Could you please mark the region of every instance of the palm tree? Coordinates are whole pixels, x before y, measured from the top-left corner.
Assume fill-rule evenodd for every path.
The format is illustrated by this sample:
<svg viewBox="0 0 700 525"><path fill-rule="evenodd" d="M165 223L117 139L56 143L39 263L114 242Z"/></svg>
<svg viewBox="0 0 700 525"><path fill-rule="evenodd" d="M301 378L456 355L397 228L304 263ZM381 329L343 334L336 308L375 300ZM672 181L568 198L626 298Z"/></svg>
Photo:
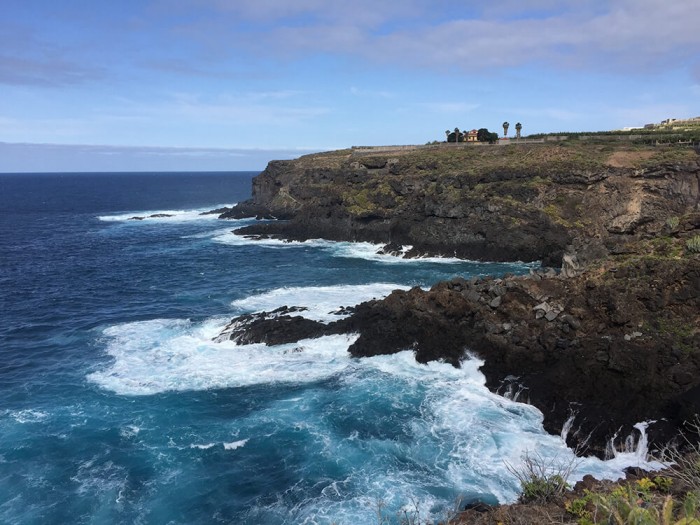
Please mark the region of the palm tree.
<svg viewBox="0 0 700 525"><path fill-rule="evenodd" d="M516 138L519 139L520 139L521 134L522 124L519 122L517 122L515 126L516 132Z"/></svg>
<svg viewBox="0 0 700 525"><path fill-rule="evenodd" d="M507 136L507 134L509 126L509 122L506 121L502 124L504 132L504 136Z"/></svg>

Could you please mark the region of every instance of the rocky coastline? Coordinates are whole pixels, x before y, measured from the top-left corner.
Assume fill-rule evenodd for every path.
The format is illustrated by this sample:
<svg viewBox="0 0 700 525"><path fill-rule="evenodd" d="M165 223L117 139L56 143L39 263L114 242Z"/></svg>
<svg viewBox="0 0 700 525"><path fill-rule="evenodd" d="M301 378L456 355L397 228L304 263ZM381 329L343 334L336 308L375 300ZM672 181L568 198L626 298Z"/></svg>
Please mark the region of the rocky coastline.
<svg viewBox="0 0 700 525"><path fill-rule="evenodd" d="M499 261L541 261L544 269L527 275L437 282L430 290L396 291L384 299L356 305L350 316L328 324L303 319L293 308L235 318L220 337L245 342L285 343L332 333L359 333L349 352L359 357L413 349L419 363L442 358L456 366L471 353L484 361L482 368L490 390L526 401L542 410L547 431L559 434L568 423L567 441L581 453L605 456L614 437L628 437L636 423L649 420L648 434L652 445L663 446L675 437L687 419L700 412L700 250L694 251L694 239L700 240L700 156L692 148L659 148L631 145L561 144L553 145L513 145L502 147L470 147L445 145L406 151L380 152L346 150L306 156L293 161L274 161L254 180L252 199L222 213L221 218L259 217L279 219L236 230L236 234L298 240L317 238L383 243L385 252L417 256L426 254Z"/></svg>

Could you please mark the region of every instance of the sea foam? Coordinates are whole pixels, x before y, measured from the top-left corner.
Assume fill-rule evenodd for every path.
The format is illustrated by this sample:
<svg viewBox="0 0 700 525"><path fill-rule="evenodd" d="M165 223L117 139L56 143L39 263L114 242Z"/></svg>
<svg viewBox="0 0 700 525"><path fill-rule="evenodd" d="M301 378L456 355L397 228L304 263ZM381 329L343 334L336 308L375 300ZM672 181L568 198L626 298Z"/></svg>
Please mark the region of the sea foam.
<svg viewBox="0 0 700 525"><path fill-rule="evenodd" d="M187 210L158 210L136 211L125 213L97 216L97 219L105 222L122 222L127 221L130 223L155 222L170 222L177 223L193 221L214 220L218 219L218 214L211 214L205 213L214 209L234 206L231 204L223 204L210 207Z"/></svg>
<svg viewBox="0 0 700 525"><path fill-rule="evenodd" d="M346 317L347 313L339 312L339 308L357 305L362 302L385 297L395 290L406 290L410 287L397 284L385 283L375 283L363 285L345 285L314 287L286 287L276 289L232 302L232 306L237 312L244 313L270 311L283 306L301 306L308 309L290 314L324 322L328 322Z"/></svg>
<svg viewBox="0 0 700 525"><path fill-rule="evenodd" d="M606 478L622 478L624 468L630 466L654 468L638 450L618 454L611 462L588 457L577 461L561 437L547 434L542 427L542 414L536 408L491 393L485 386L485 379L479 370L482 362L474 358L467 359L459 369L446 363L432 362L426 365L417 363L412 351L357 360L350 357L347 350L356 336L328 336L280 346L220 344L210 342L219 325L213 320L200 325L180 320L155 320L114 326L104 331L108 341L107 352L115 359L106 369L90 374L89 379L102 387L124 395L146 395L172 390L194 390L280 383L308 383L336 376L344 382L343 394L352 405L375 392L390 409L400 411L413 403L419 403L420 417L397 423L410 425L410 442L404 445L378 442L368 443L362 435L349 438L345 443L357 442L360 447L379 447L371 453L407 456L421 468L433 469L449 484L462 487L467 493L487 490L500 501L511 501L517 497L519 486L504 467L504 462L517 467L526 453L534 453L566 463L576 461L575 480L587 473ZM245 439L223 445L229 449L245 445ZM386 478L386 486L409 481ZM338 443L332 443L330 453L338 453ZM407 474L386 472L389 477Z"/></svg>
<svg viewBox="0 0 700 525"><path fill-rule="evenodd" d="M213 318L201 323L175 319L159 319L116 325L104 330L107 354L112 358L103 369L89 374L88 379L103 388L122 395L139 396L171 391L203 390L261 385L308 385L333 378L337 391L315 386L294 392L292 396L272 402L234 424L243 434L261 436L245 453L254 459L265 443L291 434L309 441L309 463L298 468L312 468L315 487L299 494L304 499L251 508L247 517L261 522L276 521L279 516L297 523L356 523L374 520L378 501L394 512L410 504L410 511L426 519L441 519L455 497L492 497L503 503L516 500L520 489L518 481L505 465L519 469L526 455L536 455L560 465L575 465L572 482L588 474L607 479L623 478L625 467L659 468L659 464L647 461L644 440L607 462L594 458L577 458L561 437L547 434L543 428L543 414L534 407L489 392L479 369L483 361L467 356L459 369L443 362L417 363L412 350L361 359L352 358L347 351L357 335L335 335L274 346L212 342L228 319ZM330 308L391 292L392 284L359 286L283 288L234 302L234 308L241 311L270 310L282 305L311 306L302 315L328 321ZM231 452L247 446L248 439L227 440L211 436L185 446L192 449ZM306 470L294 474L307 477Z"/></svg>
<svg viewBox="0 0 700 525"><path fill-rule="evenodd" d="M112 326L103 332L108 341L106 350L113 360L105 369L88 374L88 379L105 388L124 395L147 395L162 392L248 386L258 384L282 382L302 383L316 381L340 372L349 364L347 349L357 336L330 336L271 347L261 344L239 346L231 342L216 343L212 341L222 327L221 320L213 320L199 325L186 320L158 319Z"/></svg>
<svg viewBox="0 0 700 525"><path fill-rule="evenodd" d="M448 257L428 256L413 258L409 258L402 255L395 255L380 253L384 245L375 243L363 242L332 241L321 239L312 239L304 241L293 241L281 239L239 235L229 231L218 236L214 237L214 241L234 246L247 245L255 245L274 249L289 248L314 248L319 249L334 257L362 259L389 264L408 264L429 263L452 264L463 264L471 262L457 257Z"/></svg>
<svg viewBox="0 0 700 525"><path fill-rule="evenodd" d="M233 442L227 443L223 443L224 449L227 450L235 450L239 448L244 447L248 441L248 439L242 439L244 440L240 440Z"/></svg>

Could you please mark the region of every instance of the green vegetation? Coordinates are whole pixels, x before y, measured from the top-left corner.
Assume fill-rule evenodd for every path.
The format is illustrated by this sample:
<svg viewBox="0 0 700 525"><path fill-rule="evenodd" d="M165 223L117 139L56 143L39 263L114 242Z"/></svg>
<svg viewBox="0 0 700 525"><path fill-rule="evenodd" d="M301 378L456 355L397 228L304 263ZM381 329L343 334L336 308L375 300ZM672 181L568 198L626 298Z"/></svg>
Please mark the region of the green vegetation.
<svg viewBox="0 0 700 525"><path fill-rule="evenodd" d="M528 135L529 139L546 139L552 137L567 137L569 141L580 141L582 140L594 142L598 140L602 142L617 141L615 140L626 141L637 144L644 144L665 143L671 144L680 142L685 143L697 143L700 139L700 126L680 130L665 129L661 128L647 129L638 129L627 131L561 132L543 133Z"/></svg>
<svg viewBox="0 0 700 525"><path fill-rule="evenodd" d="M359 189L351 188L346 191L342 194L342 199L346 206L349 213L356 216L365 216L375 213L384 213L389 209L401 204L403 198L396 195L387 181L381 181L379 183Z"/></svg>
<svg viewBox="0 0 700 525"><path fill-rule="evenodd" d="M526 455L522 467L516 468L507 465L508 470L517 476L523 489L518 503L532 505L563 505L569 518L562 521L583 525L608 524L619 525L700 525L700 452L698 444L689 440L690 450L682 454L674 452L663 459L672 464L666 474L615 483L598 481L592 488L576 493L570 490L566 482L573 469L572 463L556 464L537 456ZM519 512L517 504L509 514L517 516ZM700 427L697 421L691 425L699 431Z"/></svg>
<svg viewBox="0 0 700 525"><path fill-rule="evenodd" d="M487 142L490 144L494 144L498 142L499 138L497 133L491 132L486 128L480 128L477 133L477 140L480 142ZM504 123L504 130L506 129L505 124L508 123Z"/></svg>
<svg viewBox="0 0 700 525"><path fill-rule="evenodd" d="M668 448L660 459L669 465L665 475L657 475L652 478L644 477L635 481L616 484L606 490L583 490L583 496L565 501L565 507L568 513L575 518L579 525L607 524L624 525L700 525L700 445L694 437L690 438L684 435L683 452L676 448ZM688 425L691 435L700 435L700 420L697 416Z"/></svg>
<svg viewBox="0 0 700 525"><path fill-rule="evenodd" d="M461 142L467 142L468 136L468 132L465 130L461 132L457 126L453 131L447 130L445 131L446 135L446 142L450 143Z"/></svg>
<svg viewBox="0 0 700 525"><path fill-rule="evenodd" d="M692 148L672 148L664 147L662 148L657 148L654 154L643 160L640 166L646 168L657 166L663 164L670 164L694 160L697 156Z"/></svg>
<svg viewBox="0 0 700 525"><path fill-rule="evenodd" d="M700 253L700 235L695 235L686 241L686 247L689 252L696 253Z"/></svg>
<svg viewBox="0 0 700 525"><path fill-rule="evenodd" d="M517 478L520 483L522 490L519 500L522 503L537 503L542 504L552 501L561 496L570 488L567 482L577 463L574 459L563 463L554 458L549 460L538 453L527 453L523 456L521 465L516 467L506 463L506 468Z"/></svg>
<svg viewBox="0 0 700 525"><path fill-rule="evenodd" d="M566 502L565 507L568 513L576 518L576 522L580 525L606 524L623 525L700 525L698 509L699 498L692 492L688 492L681 500L681 506L677 505L678 501L663 488L665 486L670 488L671 478L656 476L653 481L647 477L642 478L633 483L622 484L607 492L584 491L584 496Z"/></svg>
<svg viewBox="0 0 700 525"><path fill-rule="evenodd" d="M700 442L697 440L700 435L700 415L696 415L692 421L685 423L689 434L683 434L683 441L680 447L671 447L665 450L662 456L662 460L670 465L670 476L684 486L698 498L700 499Z"/></svg>
<svg viewBox="0 0 700 525"><path fill-rule="evenodd" d="M585 229L585 215L581 213L582 204L580 198L570 195L558 195L554 200L545 206L542 210L550 219L553 222L568 228L581 229Z"/></svg>

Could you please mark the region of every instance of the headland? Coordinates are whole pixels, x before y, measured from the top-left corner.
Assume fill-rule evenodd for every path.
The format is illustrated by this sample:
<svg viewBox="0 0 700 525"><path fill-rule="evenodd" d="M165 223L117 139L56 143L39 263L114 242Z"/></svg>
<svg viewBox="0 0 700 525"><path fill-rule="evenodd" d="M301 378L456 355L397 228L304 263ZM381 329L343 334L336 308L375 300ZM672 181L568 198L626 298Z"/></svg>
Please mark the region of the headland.
<svg viewBox="0 0 700 525"><path fill-rule="evenodd" d="M253 198L220 215L224 218L256 217L280 219L236 230L237 234L294 240L319 239L381 242L384 252L410 257L432 255L496 261L540 261L543 268L525 277L507 276L436 283L431 290L396 291L386 298L358 305L349 319L330 325L300 323L287 314L245 320L231 336L255 340L291 341L330 331L352 331L361 335L349 350L358 357L414 349L419 362L442 359L457 365L470 352L485 360L482 370L492 391L515 393L543 411L546 430L557 434L568 424L567 441L581 452L604 456L615 439L628 436L640 421L656 421L647 428L652 445L663 446L677 434L687 419L700 412L700 155L693 145L652 145L628 141L564 140L551 143L512 143L504 145L439 144L421 147L354 148L305 156L289 161L273 161L253 182Z"/></svg>

